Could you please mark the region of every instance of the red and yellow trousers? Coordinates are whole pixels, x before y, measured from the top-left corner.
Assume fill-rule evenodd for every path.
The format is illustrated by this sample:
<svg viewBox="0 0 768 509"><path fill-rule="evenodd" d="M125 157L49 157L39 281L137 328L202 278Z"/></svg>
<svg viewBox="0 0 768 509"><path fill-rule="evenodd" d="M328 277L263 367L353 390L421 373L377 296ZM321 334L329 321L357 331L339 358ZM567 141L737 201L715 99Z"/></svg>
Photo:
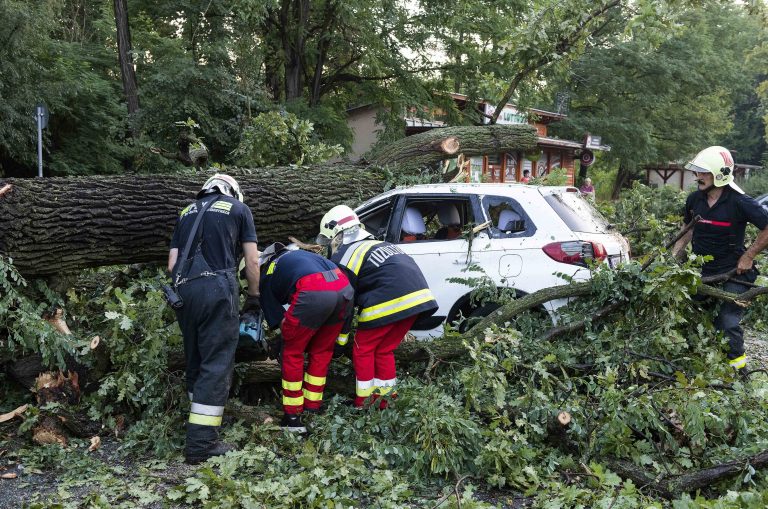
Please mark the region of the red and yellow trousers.
<svg viewBox="0 0 768 509"><path fill-rule="evenodd" d="M387 395L394 389L396 382L396 370L394 352L410 329L418 316L414 315L393 323L370 329L357 329L352 350L352 358L356 379L356 389L355 406L362 407L369 396L374 399L380 395Z"/></svg>
<svg viewBox="0 0 768 509"><path fill-rule="evenodd" d="M282 383L284 412L288 414L297 414L303 412L304 408L318 410L321 406L328 367L332 358L334 345L348 315L352 310L353 290L344 274L340 270L336 270L306 275L296 283L296 290L281 325L283 340L282 363ZM308 354L308 364L305 372L304 367L305 353Z"/></svg>

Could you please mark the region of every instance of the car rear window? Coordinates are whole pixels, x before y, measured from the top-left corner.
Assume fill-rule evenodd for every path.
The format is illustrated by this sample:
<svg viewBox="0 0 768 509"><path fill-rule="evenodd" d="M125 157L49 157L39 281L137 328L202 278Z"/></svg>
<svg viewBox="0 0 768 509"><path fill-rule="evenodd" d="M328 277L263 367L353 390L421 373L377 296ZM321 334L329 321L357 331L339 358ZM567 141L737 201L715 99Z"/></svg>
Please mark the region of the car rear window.
<svg viewBox="0 0 768 509"><path fill-rule="evenodd" d="M606 219L586 200L577 193L569 192L544 195L545 200L572 231L586 233L606 233L610 230L610 225Z"/></svg>

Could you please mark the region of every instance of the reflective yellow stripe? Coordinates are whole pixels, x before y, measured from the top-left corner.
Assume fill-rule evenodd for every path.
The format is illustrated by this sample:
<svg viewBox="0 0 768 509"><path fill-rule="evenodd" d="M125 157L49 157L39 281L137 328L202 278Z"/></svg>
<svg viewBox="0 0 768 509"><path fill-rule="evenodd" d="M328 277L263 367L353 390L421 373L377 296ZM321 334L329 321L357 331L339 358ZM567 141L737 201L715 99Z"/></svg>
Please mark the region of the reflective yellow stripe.
<svg viewBox="0 0 768 509"><path fill-rule="evenodd" d="M267 270L266 275L270 275L274 272L276 263L272 261Z"/></svg>
<svg viewBox="0 0 768 509"><path fill-rule="evenodd" d="M192 204L190 204L181 211L179 215L182 216L192 207Z"/></svg>
<svg viewBox="0 0 768 509"><path fill-rule="evenodd" d="M379 389L379 393L382 395L385 395L392 391L393 387L389 386L381 386L377 389Z"/></svg>
<svg viewBox="0 0 768 509"><path fill-rule="evenodd" d="M311 384L319 386L325 385L326 381L326 377L319 377L311 375L307 373L305 373L304 377L304 381Z"/></svg>
<svg viewBox="0 0 768 509"><path fill-rule="evenodd" d="M729 361L730 366L736 369L741 369L745 367L747 362L747 358L745 354L741 356L730 360Z"/></svg>
<svg viewBox="0 0 768 509"><path fill-rule="evenodd" d="M356 388L356 395L359 397L367 397L369 396L375 391L376 387L365 388L361 388L360 387Z"/></svg>
<svg viewBox="0 0 768 509"><path fill-rule="evenodd" d="M348 340L348 334L340 334L337 339L336 342L337 344L342 345L342 346L347 344Z"/></svg>
<svg viewBox="0 0 768 509"><path fill-rule="evenodd" d="M292 397L283 396L282 400L282 404L284 405L295 406L299 406L303 405L304 401L304 396Z"/></svg>
<svg viewBox="0 0 768 509"><path fill-rule="evenodd" d="M304 394L304 398L310 401L322 401L323 397L323 393L321 392L314 392L307 389L302 390Z"/></svg>
<svg viewBox="0 0 768 509"><path fill-rule="evenodd" d="M221 209L229 211L231 209L232 205L231 203L220 201L218 201L211 206L211 208Z"/></svg>
<svg viewBox="0 0 768 509"><path fill-rule="evenodd" d="M356 380L356 395L359 397L365 397L369 396L374 392L377 387L374 383L373 379L364 381Z"/></svg>
<svg viewBox="0 0 768 509"><path fill-rule="evenodd" d="M374 246L381 243L381 241L366 241L354 248L354 249L349 257L345 256L340 263L344 265L356 275L358 275L361 268L366 253Z"/></svg>
<svg viewBox="0 0 768 509"><path fill-rule="evenodd" d="M190 413L189 418L189 423L194 424L209 426L220 426L222 421L222 416L211 416L194 413Z"/></svg>
<svg viewBox="0 0 768 509"><path fill-rule="evenodd" d="M283 379L282 382L282 388L288 390L301 390L302 388L302 382L300 381L290 382Z"/></svg>
<svg viewBox="0 0 768 509"><path fill-rule="evenodd" d="M434 297L429 289L422 289L398 298L363 309L360 314L359 322L371 321L382 317L391 315L416 306L422 303L432 300Z"/></svg>

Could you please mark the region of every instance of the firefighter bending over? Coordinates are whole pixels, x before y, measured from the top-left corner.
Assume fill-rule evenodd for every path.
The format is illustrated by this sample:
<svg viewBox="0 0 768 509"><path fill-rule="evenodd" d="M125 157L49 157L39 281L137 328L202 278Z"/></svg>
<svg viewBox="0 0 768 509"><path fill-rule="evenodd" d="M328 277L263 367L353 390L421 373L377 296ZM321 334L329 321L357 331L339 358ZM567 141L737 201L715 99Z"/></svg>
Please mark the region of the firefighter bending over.
<svg viewBox="0 0 768 509"><path fill-rule="evenodd" d="M360 409L370 396L372 401L381 396L394 393L396 378L394 351L419 316L430 316L437 310L438 306L421 271L412 258L393 244L373 239L361 224L358 217L351 208L341 205L333 208L322 218L317 243L329 246L329 257L344 271L355 290L355 305L359 308L358 327L352 350L352 357L356 380L356 394L354 405ZM339 344L347 343L346 333L339 337ZM386 400L381 400L380 409L387 406Z"/></svg>
<svg viewBox="0 0 768 509"><path fill-rule="evenodd" d="M280 425L289 432L307 432L301 417L303 412L320 413L328 367L333 355L335 342L353 309L353 290L346 276L334 263L319 255L306 251L298 250L295 245L285 246L279 242L266 248L260 257L261 271L261 303L265 318L270 328L280 327L283 339L282 360L282 383L284 416ZM304 352L310 357L305 373L304 367ZM286 304L290 304L287 311L282 307Z"/></svg>

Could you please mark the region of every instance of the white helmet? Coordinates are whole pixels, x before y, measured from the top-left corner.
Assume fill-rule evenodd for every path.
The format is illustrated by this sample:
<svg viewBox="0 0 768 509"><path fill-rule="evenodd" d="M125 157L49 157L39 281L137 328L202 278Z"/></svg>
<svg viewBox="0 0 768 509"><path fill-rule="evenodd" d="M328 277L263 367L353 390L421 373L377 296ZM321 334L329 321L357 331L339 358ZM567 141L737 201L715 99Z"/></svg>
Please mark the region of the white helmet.
<svg viewBox="0 0 768 509"><path fill-rule="evenodd" d="M259 264L262 269L271 261L290 251L299 250L298 245L292 243L285 245L279 242L275 242L259 253Z"/></svg>
<svg viewBox="0 0 768 509"><path fill-rule="evenodd" d="M705 172L712 173L714 177L714 187L720 187L729 186L743 195L744 191L734 182L734 170L735 164L729 150L721 146L711 146L700 151L695 158L686 164L685 168L691 171L700 173Z"/></svg>
<svg viewBox="0 0 768 509"><path fill-rule="evenodd" d="M205 195L210 193L217 192L221 194L231 196L243 202L244 200L240 187L236 180L231 176L224 174L216 173L206 181L197 195L197 199L201 198Z"/></svg>
<svg viewBox="0 0 768 509"><path fill-rule="evenodd" d="M322 245L329 245L332 240L340 233L344 233L344 244L371 236L361 225L360 221L356 213L349 207L345 205L338 205L329 210L323 217L320 224L320 232L316 239L316 243Z"/></svg>

